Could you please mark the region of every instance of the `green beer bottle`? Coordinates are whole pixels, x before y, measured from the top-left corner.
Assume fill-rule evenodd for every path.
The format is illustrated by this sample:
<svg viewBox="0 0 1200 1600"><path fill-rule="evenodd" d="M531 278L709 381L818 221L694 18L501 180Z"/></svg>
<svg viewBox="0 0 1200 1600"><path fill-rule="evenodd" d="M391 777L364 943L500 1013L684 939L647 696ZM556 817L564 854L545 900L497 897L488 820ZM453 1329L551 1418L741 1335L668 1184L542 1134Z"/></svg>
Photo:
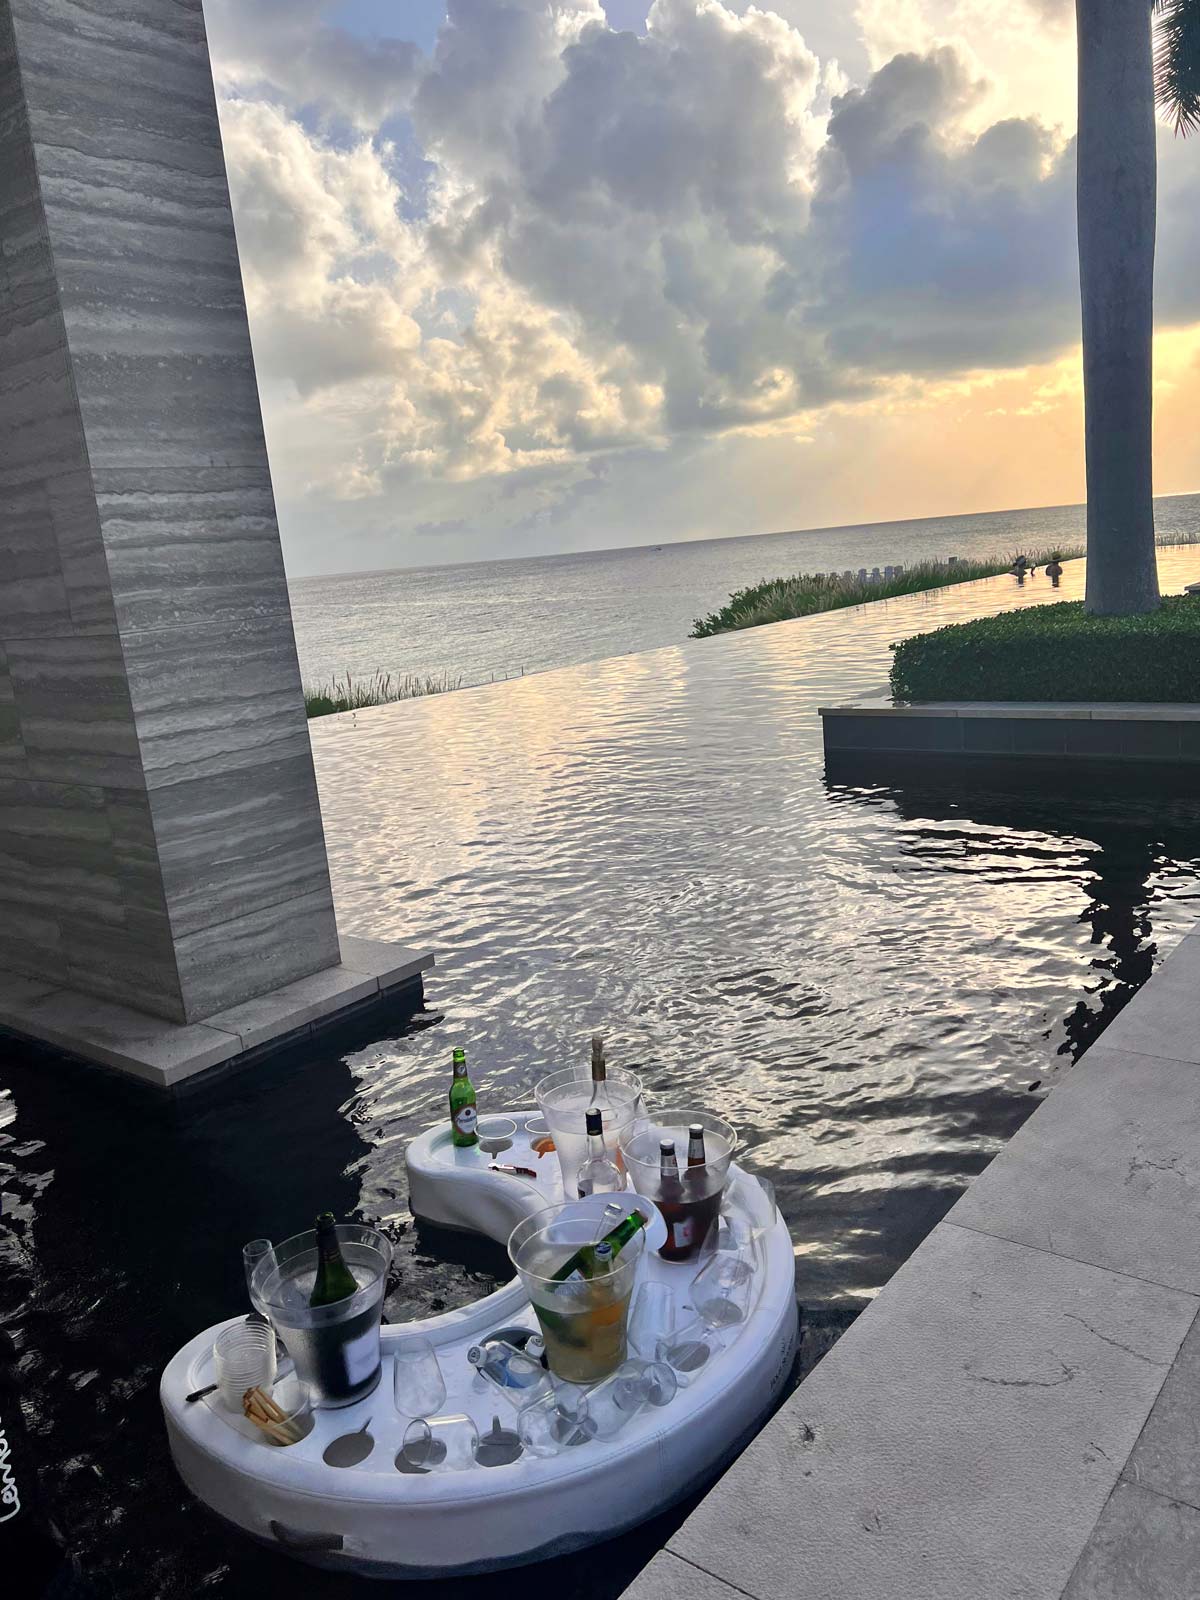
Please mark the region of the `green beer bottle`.
<svg viewBox="0 0 1200 1600"><path fill-rule="evenodd" d="M449 1093L449 1102L453 1144L457 1147L470 1147L478 1144L477 1125L476 1092L469 1078L464 1049L455 1048L452 1055L453 1077Z"/></svg>
<svg viewBox="0 0 1200 1600"><path fill-rule="evenodd" d="M606 1270L610 1270L622 1248L638 1231L646 1226L648 1218L636 1209L595 1244L584 1244L558 1269L551 1276L553 1282L564 1282L576 1272L585 1278L591 1278L594 1271L596 1251L600 1243L611 1246L611 1256Z"/></svg>
<svg viewBox="0 0 1200 1600"><path fill-rule="evenodd" d="M328 1212L320 1215L316 1222L318 1261L317 1272L309 1302L310 1307L321 1307L346 1298L358 1291L359 1285L344 1260L337 1237L335 1218Z"/></svg>

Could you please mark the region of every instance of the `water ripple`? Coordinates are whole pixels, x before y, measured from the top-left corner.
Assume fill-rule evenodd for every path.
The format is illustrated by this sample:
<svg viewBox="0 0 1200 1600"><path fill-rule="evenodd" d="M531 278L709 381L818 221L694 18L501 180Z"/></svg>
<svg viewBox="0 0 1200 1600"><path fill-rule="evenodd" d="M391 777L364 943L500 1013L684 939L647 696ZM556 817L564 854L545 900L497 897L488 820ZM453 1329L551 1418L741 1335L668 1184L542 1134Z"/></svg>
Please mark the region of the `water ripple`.
<svg viewBox="0 0 1200 1600"><path fill-rule="evenodd" d="M811 1354L867 1302L1200 912L1200 801L1194 783L1130 774L1051 786L1018 772L965 779L933 766L901 781L842 781L824 771L816 706L872 690L886 678L889 642L921 628L1046 598L1045 583L998 580L316 723L312 733L342 929L437 949L425 1014L397 1033L256 1068L176 1113L122 1105L110 1084L77 1077L46 1053L10 1051L0 1066L0 1167L4 1204L0 1317L21 1345L21 1380L55 1515L124 1600L169 1600L202 1592L248 1600L300 1583L306 1596L346 1600L363 1586L287 1564L214 1526L189 1500L168 1463L157 1406L156 1371L186 1337L244 1305L239 1246L256 1234L283 1238L325 1207L377 1221L396 1246L386 1311L395 1319L465 1303L492 1289L507 1269L498 1249L413 1223L401 1157L406 1140L444 1114L449 1048L465 1044L484 1103L527 1102L537 1077L586 1056L587 1036L603 1029L613 1061L638 1067L659 1101L696 1098L743 1128L750 1162L774 1178L793 1237L806 1347ZM665 1536L661 1521L605 1550L538 1575L582 1600L614 1597ZM525 1586L504 1578L410 1589L409 1600L473 1600ZM1164 584L1177 589L1196 572L1195 551L1163 557Z"/></svg>

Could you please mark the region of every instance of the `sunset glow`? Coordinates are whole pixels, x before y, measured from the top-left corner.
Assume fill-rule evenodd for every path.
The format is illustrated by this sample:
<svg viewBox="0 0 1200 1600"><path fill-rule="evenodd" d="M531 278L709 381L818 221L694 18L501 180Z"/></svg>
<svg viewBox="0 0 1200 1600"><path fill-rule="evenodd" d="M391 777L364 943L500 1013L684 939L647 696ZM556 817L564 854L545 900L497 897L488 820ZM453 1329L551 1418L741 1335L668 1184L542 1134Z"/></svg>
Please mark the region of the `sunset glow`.
<svg viewBox="0 0 1200 1600"><path fill-rule="evenodd" d="M212 0L207 11L285 547L293 573L433 563L1073 501L1083 498L1074 204L1074 27L1066 0L866 0L853 8L784 0L771 9L718 0L549 0L426 0L400 9L377 0ZM1200 150L1163 131L1160 141L1157 492L1189 492L1200 483L1194 412L1200 389L1200 287L1193 266L1200 230Z"/></svg>

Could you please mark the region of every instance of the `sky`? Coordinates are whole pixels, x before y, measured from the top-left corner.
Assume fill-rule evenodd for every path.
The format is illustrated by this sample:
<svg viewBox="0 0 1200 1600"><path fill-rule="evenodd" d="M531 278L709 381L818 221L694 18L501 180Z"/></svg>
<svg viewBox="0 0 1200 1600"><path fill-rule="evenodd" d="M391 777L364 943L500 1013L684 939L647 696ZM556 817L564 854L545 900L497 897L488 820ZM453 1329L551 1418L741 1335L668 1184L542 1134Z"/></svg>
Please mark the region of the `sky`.
<svg viewBox="0 0 1200 1600"><path fill-rule="evenodd" d="M1077 501L1083 498L1078 289L1074 231L1074 7L1066 0L715 0L300 0L204 0L285 557L292 575L436 564ZM1156 492L1200 490L1200 138L1185 142L1161 130L1156 360Z"/></svg>

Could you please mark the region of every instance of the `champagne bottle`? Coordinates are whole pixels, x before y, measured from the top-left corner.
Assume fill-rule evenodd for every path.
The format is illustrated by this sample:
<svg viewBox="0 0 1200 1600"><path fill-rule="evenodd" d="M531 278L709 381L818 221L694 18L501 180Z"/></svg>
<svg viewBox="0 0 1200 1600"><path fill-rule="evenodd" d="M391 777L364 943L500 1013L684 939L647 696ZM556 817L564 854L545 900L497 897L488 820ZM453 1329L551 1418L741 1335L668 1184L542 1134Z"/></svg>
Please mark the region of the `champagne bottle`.
<svg viewBox="0 0 1200 1600"><path fill-rule="evenodd" d="M456 1147L471 1147L478 1145L476 1098L476 1091L469 1078L464 1049L455 1048L452 1055L453 1078L449 1093L452 1141Z"/></svg>
<svg viewBox="0 0 1200 1600"><path fill-rule="evenodd" d="M648 1218L640 1211L634 1210L598 1242L611 1245L614 1261L626 1243L647 1225ZM592 1276L595 1254L599 1244L584 1244L566 1262L551 1275L552 1281L563 1282L577 1272L586 1279Z"/></svg>
<svg viewBox="0 0 1200 1600"><path fill-rule="evenodd" d="M588 1155L577 1176L577 1189L581 1197L595 1193L622 1192L625 1188L624 1176L610 1155L605 1144L601 1109L589 1108L585 1115L588 1149Z"/></svg>
<svg viewBox="0 0 1200 1600"><path fill-rule="evenodd" d="M309 1301L310 1307L322 1307L344 1299L358 1291L359 1284L344 1261L337 1236L335 1218L327 1212L320 1215L316 1222L318 1261L317 1273Z"/></svg>
<svg viewBox="0 0 1200 1600"><path fill-rule="evenodd" d="M606 1082L606 1061L602 1036L594 1035L591 1041L591 1066L592 1088L587 1109L595 1108L606 1109L610 1107L611 1101Z"/></svg>

